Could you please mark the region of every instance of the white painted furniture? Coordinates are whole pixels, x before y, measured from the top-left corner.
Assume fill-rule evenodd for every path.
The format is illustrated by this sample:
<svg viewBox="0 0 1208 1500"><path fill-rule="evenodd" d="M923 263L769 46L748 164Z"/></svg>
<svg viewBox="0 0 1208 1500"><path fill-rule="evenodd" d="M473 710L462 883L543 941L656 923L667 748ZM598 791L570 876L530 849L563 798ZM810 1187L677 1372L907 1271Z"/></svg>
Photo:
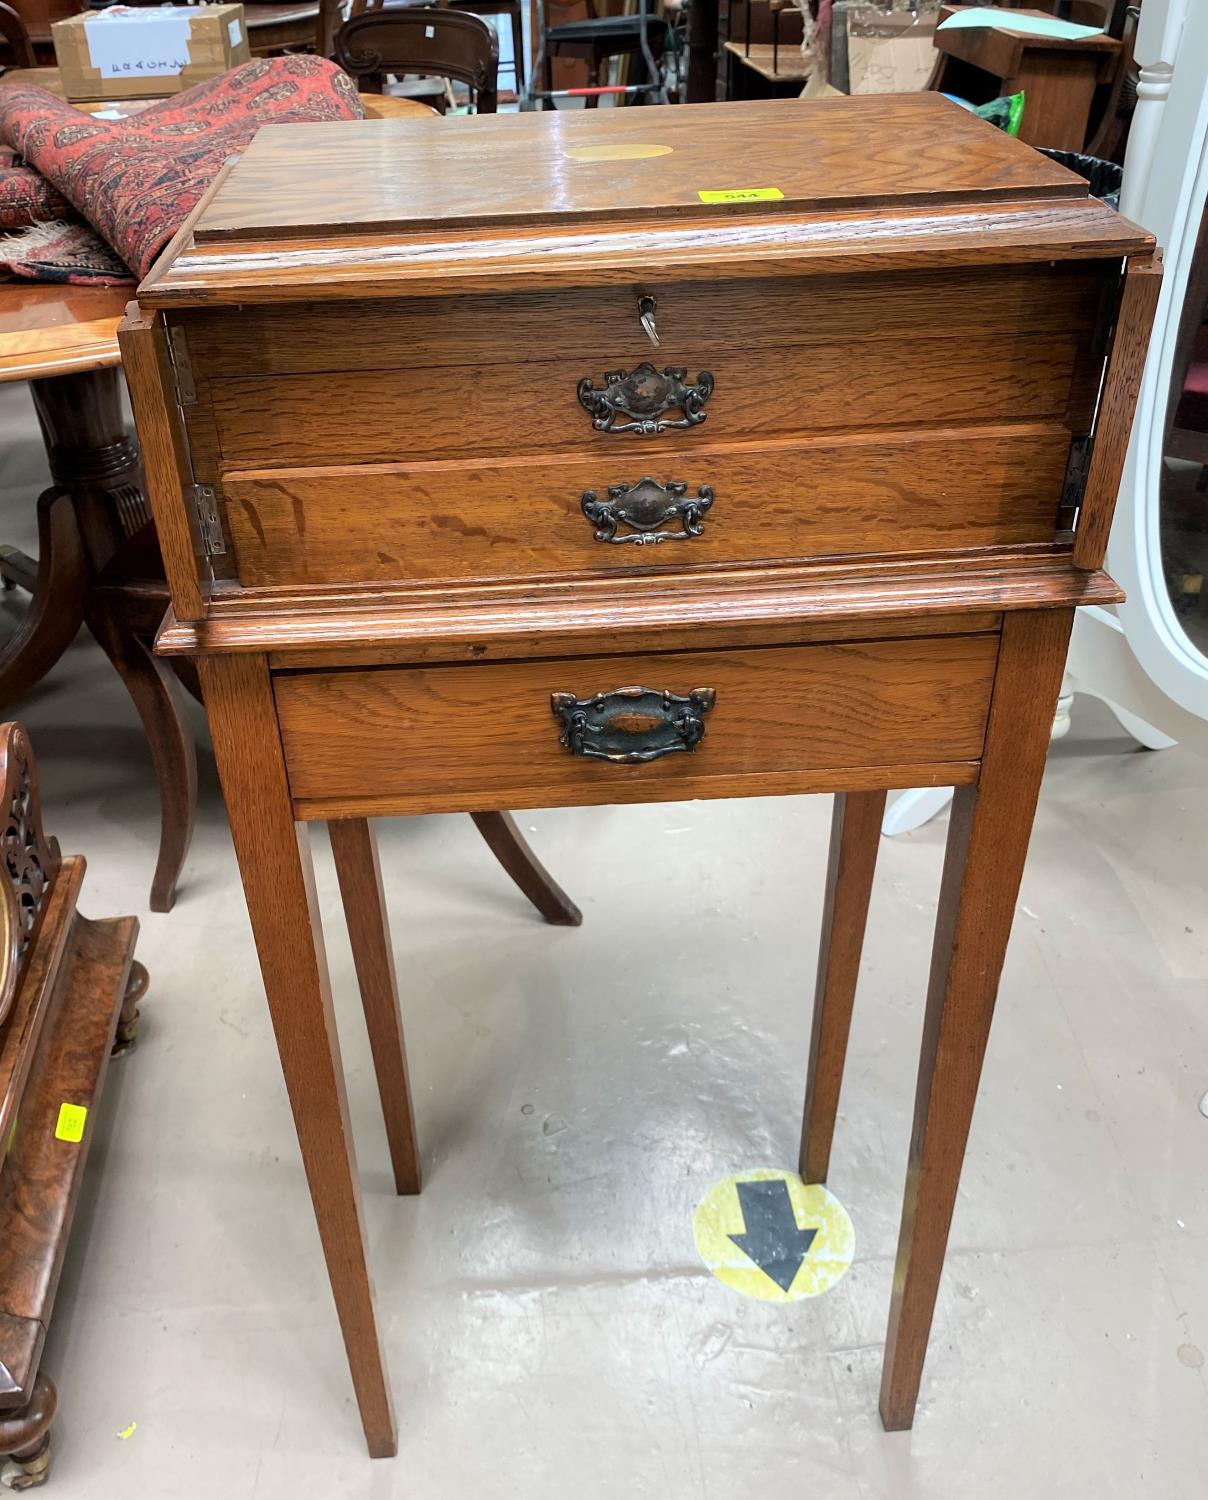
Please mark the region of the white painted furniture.
<svg viewBox="0 0 1208 1500"><path fill-rule="evenodd" d="M1121 200L1122 213L1155 233L1166 254L1165 276L1108 553L1108 570L1127 592L1128 602L1113 610L1093 607L1079 612L1072 639L1066 681L1054 729L1055 738L1068 731L1071 696L1084 693L1107 702L1126 731L1149 749L1163 749L1181 741L1208 754L1208 659L1190 642L1170 604L1163 574L1159 533L1160 492L1167 407L1175 349L1199 227L1208 197L1208 0L1144 0L1134 49L1139 67L1138 101L1129 138ZM947 807L951 789L926 787L892 794L882 830L891 836L919 826Z"/></svg>

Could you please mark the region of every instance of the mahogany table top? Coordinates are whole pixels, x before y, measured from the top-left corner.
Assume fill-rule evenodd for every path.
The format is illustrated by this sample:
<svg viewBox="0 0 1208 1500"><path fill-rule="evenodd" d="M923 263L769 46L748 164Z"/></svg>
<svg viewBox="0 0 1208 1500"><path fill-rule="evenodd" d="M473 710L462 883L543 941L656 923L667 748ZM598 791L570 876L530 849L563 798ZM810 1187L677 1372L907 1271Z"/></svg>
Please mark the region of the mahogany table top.
<svg viewBox="0 0 1208 1500"><path fill-rule="evenodd" d="M97 288L48 283L18 282L0 285L0 382L21 381L120 365L117 326L133 293L133 287ZM361 96L372 117L431 116L429 107L415 100L378 96ZM6 75L9 81L26 80L48 88L45 75L57 77L58 69L17 70ZM85 111L114 106L109 104L81 105ZM125 106L132 111L152 101L141 100Z"/></svg>

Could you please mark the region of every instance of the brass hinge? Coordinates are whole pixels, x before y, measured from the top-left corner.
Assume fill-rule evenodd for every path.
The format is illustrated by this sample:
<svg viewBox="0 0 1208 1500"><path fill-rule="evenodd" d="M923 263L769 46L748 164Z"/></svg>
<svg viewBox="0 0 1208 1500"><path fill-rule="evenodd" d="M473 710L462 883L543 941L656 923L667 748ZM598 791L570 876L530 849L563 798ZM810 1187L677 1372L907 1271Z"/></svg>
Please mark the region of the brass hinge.
<svg viewBox="0 0 1208 1500"><path fill-rule="evenodd" d="M182 407L197 404L197 393L192 370L185 329L179 326L171 326L168 331L168 347L175 382L177 402Z"/></svg>
<svg viewBox="0 0 1208 1500"><path fill-rule="evenodd" d="M1092 437L1089 435L1072 439L1058 512L1056 526L1057 531L1072 531L1083 500L1088 475L1092 445Z"/></svg>
<svg viewBox="0 0 1208 1500"><path fill-rule="evenodd" d="M194 483L188 487L197 520L203 550L206 558L225 554L226 548L219 515L217 511L215 489L211 486Z"/></svg>

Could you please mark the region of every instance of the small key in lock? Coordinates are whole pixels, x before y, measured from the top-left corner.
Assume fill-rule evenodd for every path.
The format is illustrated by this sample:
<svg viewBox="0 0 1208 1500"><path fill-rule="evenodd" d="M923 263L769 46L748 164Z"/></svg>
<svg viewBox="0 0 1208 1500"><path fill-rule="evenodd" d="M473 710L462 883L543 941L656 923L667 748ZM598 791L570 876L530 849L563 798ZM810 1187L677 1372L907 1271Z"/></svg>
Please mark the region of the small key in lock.
<svg viewBox="0 0 1208 1500"><path fill-rule="evenodd" d="M652 295L641 295L638 300L638 312L641 325L653 345L659 346L660 340L655 321L655 314L657 310L657 301Z"/></svg>

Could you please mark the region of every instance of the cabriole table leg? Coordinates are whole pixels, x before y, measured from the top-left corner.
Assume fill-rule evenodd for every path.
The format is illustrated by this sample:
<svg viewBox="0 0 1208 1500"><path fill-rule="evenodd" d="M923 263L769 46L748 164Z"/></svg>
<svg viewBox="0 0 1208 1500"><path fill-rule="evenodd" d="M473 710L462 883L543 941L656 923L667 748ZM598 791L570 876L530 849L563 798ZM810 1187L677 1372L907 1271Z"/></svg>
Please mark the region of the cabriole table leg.
<svg viewBox="0 0 1208 1500"><path fill-rule="evenodd" d="M0 706L18 702L53 668L75 637L83 620L83 601L87 583L85 559L71 497L57 487L44 491L37 502L38 556L36 560L10 549L12 565L0 558L0 573L7 581L31 589L31 600L21 621L0 652ZM31 562L34 570L32 578L28 575Z"/></svg>
<svg viewBox="0 0 1208 1500"><path fill-rule="evenodd" d="M552 925L581 926L582 916L579 908L551 877L524 838L510 813L494 811L470 814L475 826L508 875L546 921Z"/></svg>
<svg viewBox="0 0 1208 1500"><path fill-rule="evenodd" d="M12 567L0 563L0 574L23 586L32 586L32 598L24 620L0 654L0 703L19 700L54 666L73 639L85 617L92 588L125 540L149 522L137 445L125 429L120 370L108 367L30 380L30 389L54 483L38 500L39 554L34 578L28 577L31 560L14 552Z"/></svg>

